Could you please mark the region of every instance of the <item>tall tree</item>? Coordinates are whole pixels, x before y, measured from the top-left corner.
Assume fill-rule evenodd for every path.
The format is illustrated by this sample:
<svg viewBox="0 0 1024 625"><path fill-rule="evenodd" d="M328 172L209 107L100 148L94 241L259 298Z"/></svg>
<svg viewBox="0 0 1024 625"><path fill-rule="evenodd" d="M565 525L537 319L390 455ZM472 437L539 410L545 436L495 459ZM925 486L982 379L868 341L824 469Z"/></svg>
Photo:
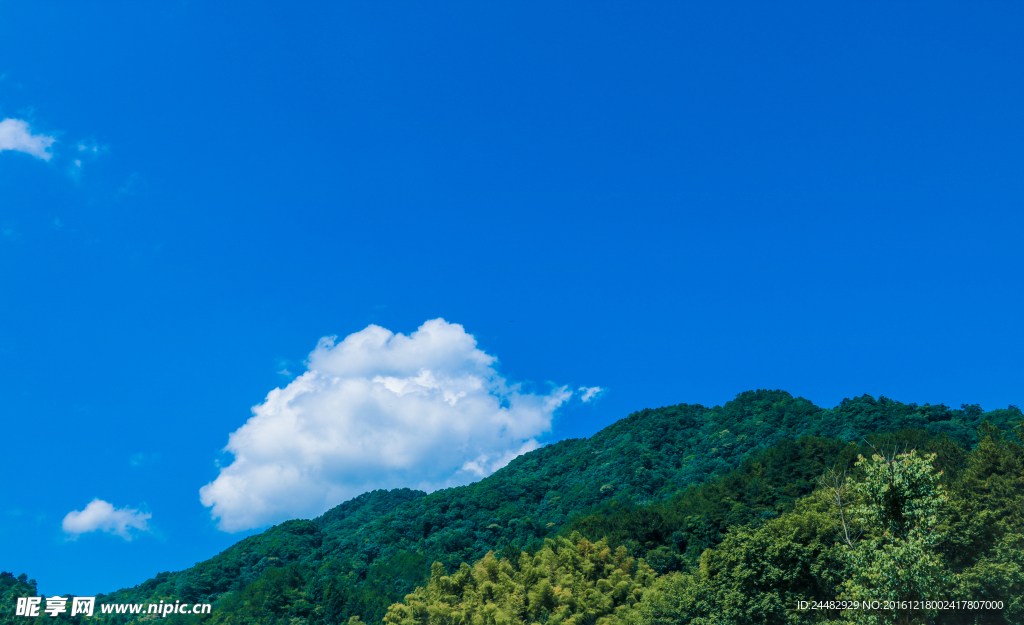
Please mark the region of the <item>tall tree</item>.
<svg viewBox="0 0 1024 625"><path fill-rule="evenodd" d="M939 548L942 536L936 530L940 524L940 515L949 498L940 483L941 475L933 469L934 454L920 455L914 450L904 453L893 447L879 450L869 458L859 457L858 465L864 476L849 488L854 502L849 511L844 510L844 503L837 499L836 511L842 524L847 517L850 526L844 532L849 576L842 585L841 598L861 602L881 602L880 608L850 610L844 615L850 622L877 625L925 623L934 612L924 609L920 602L948 598L948 590L954 587L955 577L947 568Z"/></svg>

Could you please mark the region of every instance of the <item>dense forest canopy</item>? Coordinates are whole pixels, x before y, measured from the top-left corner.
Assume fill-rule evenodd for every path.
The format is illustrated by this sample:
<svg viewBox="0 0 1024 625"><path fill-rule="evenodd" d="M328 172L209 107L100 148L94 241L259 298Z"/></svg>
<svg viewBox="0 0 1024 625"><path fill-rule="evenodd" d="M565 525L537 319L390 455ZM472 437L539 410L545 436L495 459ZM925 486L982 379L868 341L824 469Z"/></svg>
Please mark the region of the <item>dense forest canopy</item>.
<svg viewBox="0 0 1024 625"><path fill-rule="evenodd" d="M864 395L827 410L782 391L748 391L722 406L679 405L636 412L586 439L565 440L524 455L481 482L428 494L407 489L368 492L313 519L288 521L244 540L207 561L97 598L97 602L214 602L212 615L169 617L173 620L313 625L349 622L505 624L732 623L883 622L1024 623L1024 458L1019 408L983 412L978 406L914 405ZM1004 601L1002 610L797 610L798 602L900 597L913 601L940 599ZM12 619L14 598L34 590L34 581L0 575L4 619ZM121 614L104 616L118 625L141 617Z"/></svg>

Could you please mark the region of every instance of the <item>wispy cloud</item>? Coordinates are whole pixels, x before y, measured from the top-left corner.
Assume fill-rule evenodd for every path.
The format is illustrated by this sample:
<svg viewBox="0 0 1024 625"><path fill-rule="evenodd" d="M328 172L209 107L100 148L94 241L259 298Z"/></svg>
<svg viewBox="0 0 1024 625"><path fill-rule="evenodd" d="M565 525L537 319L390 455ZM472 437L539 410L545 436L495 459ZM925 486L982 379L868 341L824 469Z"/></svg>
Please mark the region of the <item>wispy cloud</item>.
<svg viewBox="0 0 1024 625"><path fill-rule="evenodd" d="M296 376L291 370L296 368L296 363L288 359L282 358L278 358L276 363L277 373L290 379Z"/></svg>
<svg viewBox="0 0 1024 625"><path fill-rule="evenodd" d="M100 145L95 139L88 139L75 142L75 147L73 155L69 164L67 167L66 172L76 183L80 181L82 176L83 170L88 162L92 162L108 152L108 146Z"/></svg>
<svg viewBox="0 0 1024 625"><path fill-rule="evenodd" d="M90 154L95 155L99 154L101 150L106 151L107 148L99 146L97 142L93 140L85 140L87 141L82 141L77 144L77 149L80 154Z"/></svg>
<svg viewBox="0 0 1024 625"><path fill-rule="evenodd" d="M97 498L91 501L82 511L70 511L63 520L62 529L68 536L68 540L75 540L82 534L95 531L101 531L116 535L128 541L132 540L133 536L130 530L134 529L145 532L149 531L147 520L151 518L152 514L140 512L136 509L126 508L115 508L112 504Z"/></svg>
<svg viewBox="0 0 1024 625"><path fill-rule="evenodd" d="M578 389L582 394L581 398L582 402L586 403L590 401L604 390L600 387L594 386L596 387L581 387Z"/></svg>
<svg viewBox="0 0 1024 625"><path fill-rule="evenodd" d="M48 150L56 140L54 137L41 134L32 134L28 122L19 119L7 118L0 122L0 151L8 150L26 153L48 162L54 155Z"/></svg>

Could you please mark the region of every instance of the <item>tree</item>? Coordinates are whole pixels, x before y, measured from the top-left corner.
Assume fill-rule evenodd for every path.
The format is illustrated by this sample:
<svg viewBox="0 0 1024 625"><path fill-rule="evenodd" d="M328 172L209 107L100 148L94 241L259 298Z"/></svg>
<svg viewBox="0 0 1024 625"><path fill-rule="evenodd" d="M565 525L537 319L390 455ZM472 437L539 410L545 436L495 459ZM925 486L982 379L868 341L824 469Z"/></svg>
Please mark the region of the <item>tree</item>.
<svg viewBox="0 0 1024 625"><path fill-rule="evenodd" d="M920 456L915 450L900 452L895 447L876 451L869 460L859 455L858 466L865 476L846 490L852 498L845 501L840 497L833 497L835 514L853 527L844 534L845 553L850 575L842 585L841 599L862 602L881 602L881 608L849 610L843 614L849 622L876 625L925 623L932 612L914 603L948 598L946 591L955 586L955 576L949 572L939 549L941 537L936 530L940 523L940 515L948 499L937 472L933 471L934 454ZM840 480L831 495L841 494L844 487ZM851 501L849 511L843 508ZM864 532L858 540L857 532Z"/></svg>
<svg viewBox="0 0 1024 625"><path fill-rule="evenodd" d="M841 550L834 542L837 524L831 517L827 505L811 497L798 501L794 510L756 526L734 527L721 544L702 553L698 569L691 574L675 573L665 576L644 597L638 611L640 625L668 625L677 623L747 625L791 625L822 622L829 616L826 612L796 609L801 602L834 599L843 577Z"/></svg>
<svg viewBox="0 0 1024 625"><path fill-rule="evenodd" d="M435 561L427 586L407 595L404 602L392 605L383 619L387 625L524 625L531 622L552 625L625 625L631 620L633 608L656 578L655 572L642 561L631 558L622 546L612 551L604 540L593 544L577 533L569 538L545 539L544 547L533 556L522 551L516 563L509 559L497 560L492 551L472 566L464 564L451 575L446 575L442 564Z"/></svg>
<svg viewBox="0 0 1024 625"><path fill-rule="evenodd" d="M996 625L1024 622L1024 525L1024 447L987 423L983 423L978 432L980 443L972 453L960 479L953 486L954 505L944 548L948 560L959 573L960 585L957 595L975 600L1002 603L1002 608L976 610L959 614L947 620L955 625L979 622ZM1014 438L1024 441L1024 426L1018 425Z"/></svg>

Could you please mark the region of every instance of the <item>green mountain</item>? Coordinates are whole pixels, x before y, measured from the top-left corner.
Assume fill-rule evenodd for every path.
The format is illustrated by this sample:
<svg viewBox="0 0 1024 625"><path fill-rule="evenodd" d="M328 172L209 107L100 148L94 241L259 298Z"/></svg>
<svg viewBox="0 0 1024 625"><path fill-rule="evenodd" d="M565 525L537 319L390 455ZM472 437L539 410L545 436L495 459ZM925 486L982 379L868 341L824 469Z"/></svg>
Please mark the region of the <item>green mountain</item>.
<svg viewBox="0 0 1024 625"><path fill-rule="evenodd" d="M427 583L387 609L385 625L434 625L440 623L487 625L797 625L827 623L838 625L1018 625L1024 621L1024 450L1024 423L1011 438L989 424L982 424L979 444L969 453L945 435L934 436L918 429L868 437L863 446L810 436L777 445L741 468L667 501L581 517L574 522L601 535L595 542L577 531L547 540L538 552L496 557L493 553L448 573L436 562ZM679 528L686 517L714 518L723 511L737 520L722 539L701 549L699 560L678 570L657 571L675 551L677 536L658 544L657 530ZM814 491L789 502L787 497L800 489L801 475L816 475ZM752 515L750 507L770 501L774 491L781 514ZM643 538L655 549L637 560L632 552ZM255 621L270 622L275 616L264 607L262 613L250 612ZM870 452L843 463L847 451ZM827 468L829 447L839 465ZM795 491L787 485L786 478L796 481Z"/></svg>
<svg viewBox="0 0 1024 625"><path fill-rule="evenodd" d="M571 532L624 549L632 557L643 557L658 575L694 567L704 549L721 543L733 526L763 523L790 512L798 500L813 491L824 468L851 460L869 439L889 434L938 456L954 472L979 440L977 430L985 420L1004 432L1023 417L1018 408L984 412L977 406L916 405L867 396L845 400L835 408L825 409L780 390L744 392L723 406L678 405L636 412L586 439L568 439L523 455L489 477L470 485L427 494L407 489L369 492L334 508L315 519L288 521L245 539L211 559L181 572L160 574L135 587L97 598L97 602L218 602L213 619L228 621L339 623L356 616L378 623L389 607L428 581L434 561L447 572L481 559L490 551L517 562L521 552L535 553L549 548L544 540ZM109 617L114 623L132 619L128 614Z"/></svg>

